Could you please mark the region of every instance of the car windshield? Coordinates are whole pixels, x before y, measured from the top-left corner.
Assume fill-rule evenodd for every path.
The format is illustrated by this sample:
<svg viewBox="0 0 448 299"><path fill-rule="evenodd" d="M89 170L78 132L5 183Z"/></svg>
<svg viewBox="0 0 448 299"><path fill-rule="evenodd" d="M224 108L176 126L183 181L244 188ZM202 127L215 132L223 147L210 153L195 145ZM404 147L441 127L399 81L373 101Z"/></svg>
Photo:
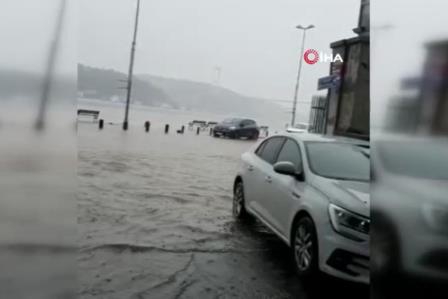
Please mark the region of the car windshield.
<svg viewBox="0 0 448 299"><path fill-rule="evenodd" d="M355 144L347 143L319 142L306 142L306 148L310 169L314 174L332 179L343 180L368 181L370 180L370 152L368 146L363 146Z"/></svg>
<svg viewBox="0 0 448 299"><path fill-rule="evenodd" d="M382 141L375 143L380 161L386 171L392 173L405 176L428 179L439 180L448 180L448 152L446 143L433 140L427 142L421 141Z"/></svg>
<svg viewBox="0 0 448 299"><path fill-rule="evenodd" d="M226 119L222 122L228 124L233 124L238 123L242 120L238 118L230 118Z"/></svg>

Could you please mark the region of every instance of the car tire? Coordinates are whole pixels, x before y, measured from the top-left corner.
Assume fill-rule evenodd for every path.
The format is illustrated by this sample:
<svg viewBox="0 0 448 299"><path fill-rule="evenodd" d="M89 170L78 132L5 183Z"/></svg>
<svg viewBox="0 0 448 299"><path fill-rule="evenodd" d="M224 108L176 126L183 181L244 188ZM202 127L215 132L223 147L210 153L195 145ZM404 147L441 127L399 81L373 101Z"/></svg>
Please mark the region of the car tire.
<svg viewBox="0 0 448 299"><path fill-rule="evenodd" d="M254 131L251 137L252 140L258 140L259 136L259 132L258 131Z"/></svg>
<svg viewBox="0 0 448 299"><path fill-rule="evenodd" d="M241 220L245 220L250 218L250 216L247 211L245 207L244 188L243 182L241 181L240 181L236 183L234 190L232 209L233 215L236 219Z"/></svg>
<svg viewBox="0 0 448 299"><path fill-rule="evenodd" d="M397 235L391 221L381 215L374 212L371 216L377 219L372 227L371 234L371 242L372 246L371 251L371 267L372 279L380 284L387 284L392 282L391 278L399 278L401 266L400 249Z"/></svg>
<svg viewBox="0 0 448 299"><path fill-rule="evenodd" d="M293 228L291 245L296 273L302 278L307 278L305 279L314 278L318 273L318 247L317 234L313 220L308 216L303 216L296 221Z"/></svg>

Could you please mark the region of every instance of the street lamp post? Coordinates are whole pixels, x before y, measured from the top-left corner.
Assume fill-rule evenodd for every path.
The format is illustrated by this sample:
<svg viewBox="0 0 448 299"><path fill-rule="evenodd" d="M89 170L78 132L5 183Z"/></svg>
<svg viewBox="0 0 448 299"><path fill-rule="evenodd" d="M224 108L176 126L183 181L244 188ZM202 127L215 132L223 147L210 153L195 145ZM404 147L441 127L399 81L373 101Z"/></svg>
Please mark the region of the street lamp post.
<svg viewBox="0 0 448 299"><path fill-rule="evenodd" d="M300 79L302 64L304 52L305 43L306 35L306 31L315 27L314 25L309 25L306 27L304 27L300 25L296 26L297 29L303 30L302 42L299 63L298 73L295 88L294 98L292 114L291 126L293 127L295 123L296 113L297 102L298 94Z"/></svg>
<svg viewBox="0 0 448 299"><path fill-rule="evenodd" d="M35 129L39 131L44 129L45 123L45 117L53 82L54 73L57 57L60 51L60 40L63 33L62 29L64 21L66 11L67 1L65 0L61 0L60 5L53 40L50 45L50 49L47 62L45 74L45 78L43 84L42 92L40 96L40 105L39 103L37 118L35 124Z"/></svg>
<svg viewBox="0 0 448 299"><path fill-rule="evenodd" d="M131 97L132 81L133 71L135 52L138 26L139 14L140 4L140 0L137 0L137 4L135 20L134 31L133 40L132 42L131 53L129 69L127 81L127 95L126 102L125 115L123 125L123 130L127 130L128 128L128 119L129 109Z"/></svg>

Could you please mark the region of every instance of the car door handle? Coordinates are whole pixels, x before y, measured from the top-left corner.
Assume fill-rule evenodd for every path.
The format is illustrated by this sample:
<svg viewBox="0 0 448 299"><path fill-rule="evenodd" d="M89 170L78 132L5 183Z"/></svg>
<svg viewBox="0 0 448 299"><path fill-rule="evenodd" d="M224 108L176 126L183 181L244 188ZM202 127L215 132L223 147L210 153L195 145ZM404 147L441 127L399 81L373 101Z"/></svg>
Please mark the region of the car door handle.
<svg viewBox="0 0 448 299"><path fill-rule="evenodd" d="M300 194L296 193L297 192L292 192L292 194L296 199L300 199L301 198Z"/></svg>
<svg viewBox="0 0 448 299"><path fill-rule="evenodd" d="M253 171L254 169L255 168L251 165L248 165L247 168L249 171Z"/></svg>
<svg viewBox="0 0 448 299"><path fill-rule="evenodd" d="M271 183L272 182L272 178L270 176L266 176L265 179L266 182Z"/></svg>

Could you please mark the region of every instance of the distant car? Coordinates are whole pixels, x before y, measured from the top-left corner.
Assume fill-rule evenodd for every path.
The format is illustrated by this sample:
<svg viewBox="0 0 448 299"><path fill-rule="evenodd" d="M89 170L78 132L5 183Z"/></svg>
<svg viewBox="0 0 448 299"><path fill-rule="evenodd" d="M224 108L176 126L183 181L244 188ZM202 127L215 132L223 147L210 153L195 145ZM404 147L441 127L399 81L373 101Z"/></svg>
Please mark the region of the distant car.
<svg viewBox="0 0 448 299"><path fill-rule="evenodd" d="M333 138L310 134L286 133L272 136L242 155L242 164L234 182L233 214L238 219L256 217L284 241L292 250L298 274L303 277L313 277L319 270L340 278L356 282L369 283L370 203L370 157L369 142L341 137Z"/></svg>
<svg viewBox="0 0 448 299"><path fill-rule="evenodd" d="M309 126L307 123L297 123L299 124L295 124L293 127L289 127L285 130L288 132L292 132L301 133L308 132Z"/></svg>
<svg viewBox="0 0 448 299"><path fill-rule="evenodd" d="M259 135L259 128L254 120L250 119L238 118L231 118L223 120L223 122L219 123L214 127L213 132L213 137L218 137L222 136L227 137L234 139L245 137L249 139L258 139Z"/></svg>

